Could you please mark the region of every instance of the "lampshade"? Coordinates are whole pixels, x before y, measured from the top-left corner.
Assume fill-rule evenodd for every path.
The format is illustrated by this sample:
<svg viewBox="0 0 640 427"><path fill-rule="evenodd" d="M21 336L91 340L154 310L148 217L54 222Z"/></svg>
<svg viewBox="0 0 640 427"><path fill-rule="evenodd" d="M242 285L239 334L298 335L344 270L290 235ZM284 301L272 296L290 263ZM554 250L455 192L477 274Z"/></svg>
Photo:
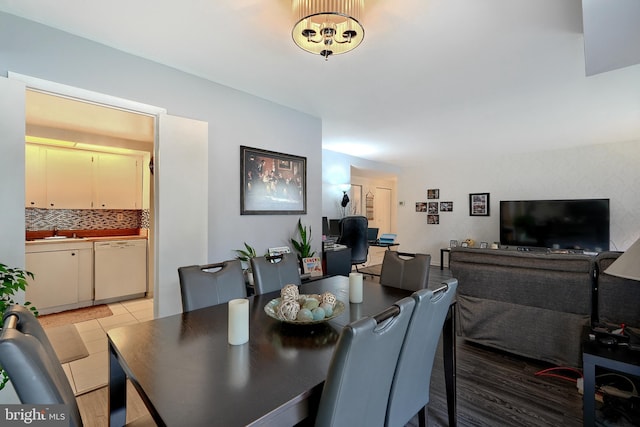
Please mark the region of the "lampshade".
<svg viewBox="0 0 640 427"><path fill-rule="evenodd" d="M640 239L639 239L609 266L604 272L611 275L633 280L640 280Z"/></svg>
<svg viewBox="0 0 640 427"><path fill-rule="evenodd" d="M299 47L308 52L321 55L326 59L331 55L342 54L355 48L362 42L364 35L364 29L359 21L361 13L364 8L364 0L292 0L292 6L295 22L292 32L293 40Z"/></svg>

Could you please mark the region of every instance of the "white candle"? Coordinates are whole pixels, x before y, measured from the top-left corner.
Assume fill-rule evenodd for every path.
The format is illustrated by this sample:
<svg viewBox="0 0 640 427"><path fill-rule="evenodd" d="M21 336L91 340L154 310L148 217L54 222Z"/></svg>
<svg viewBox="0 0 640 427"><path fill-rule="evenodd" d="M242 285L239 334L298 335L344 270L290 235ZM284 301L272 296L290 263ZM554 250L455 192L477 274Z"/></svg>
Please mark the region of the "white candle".
<svg viewBox="0 0 640 427"><path fill-rule="evenodd" d="M249 303L247 299L234 299L229 301L228 306L229 311L228 316L228 342L232 345L240 345L246 343L249 337Z"/></svg>
<svg viewBox="0 0 640 427"><path fill-rule="evenodd" d="M363 299L363 277L362 273L349 273L349 299L351 303L362 303Z"/></svg>

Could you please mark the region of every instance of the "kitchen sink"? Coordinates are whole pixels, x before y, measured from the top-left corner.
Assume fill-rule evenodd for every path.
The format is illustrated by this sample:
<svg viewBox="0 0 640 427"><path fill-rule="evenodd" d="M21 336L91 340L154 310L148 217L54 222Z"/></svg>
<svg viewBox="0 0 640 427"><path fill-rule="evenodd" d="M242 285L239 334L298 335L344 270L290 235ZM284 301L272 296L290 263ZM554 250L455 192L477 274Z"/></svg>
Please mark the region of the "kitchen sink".
<svg viewBox="0 0 640 427"><path fill-rule="evenodd" d="M84 240L84 238L82 237L57 236L56 236L48 236L50 237L46 237L37 239L30 240L36 242L46 242L65 241L73 241Z"/></svg>

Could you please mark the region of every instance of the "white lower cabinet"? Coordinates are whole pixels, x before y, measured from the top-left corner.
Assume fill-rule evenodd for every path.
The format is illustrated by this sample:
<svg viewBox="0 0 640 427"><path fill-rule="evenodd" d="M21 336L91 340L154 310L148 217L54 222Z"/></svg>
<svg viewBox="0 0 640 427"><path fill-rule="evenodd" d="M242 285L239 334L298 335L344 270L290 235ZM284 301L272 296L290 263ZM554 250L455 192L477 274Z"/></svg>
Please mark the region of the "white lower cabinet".
<svg viewBox="0 0 640 427"><path fill-rule="evenodd" d="M26 269L34 274L34 279L30 279L26 291L26 301L30 301L38 310L42 314L46 314L91 305L93 301L93 250L91 242L71 242L67 243L46 243L26 246Z"/></svg>

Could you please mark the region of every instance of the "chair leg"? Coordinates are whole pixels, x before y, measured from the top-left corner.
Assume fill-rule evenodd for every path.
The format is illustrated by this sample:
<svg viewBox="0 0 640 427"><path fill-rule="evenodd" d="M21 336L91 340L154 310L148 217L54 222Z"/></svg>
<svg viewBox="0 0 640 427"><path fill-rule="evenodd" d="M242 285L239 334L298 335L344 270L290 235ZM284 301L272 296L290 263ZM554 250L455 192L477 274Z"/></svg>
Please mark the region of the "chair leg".
<svg viewBox="0 0 640 427"><path fill-rule="evenodd" d="M418 413L418 423L419 427L427 427L427 406L425 405Z"/></svg>

